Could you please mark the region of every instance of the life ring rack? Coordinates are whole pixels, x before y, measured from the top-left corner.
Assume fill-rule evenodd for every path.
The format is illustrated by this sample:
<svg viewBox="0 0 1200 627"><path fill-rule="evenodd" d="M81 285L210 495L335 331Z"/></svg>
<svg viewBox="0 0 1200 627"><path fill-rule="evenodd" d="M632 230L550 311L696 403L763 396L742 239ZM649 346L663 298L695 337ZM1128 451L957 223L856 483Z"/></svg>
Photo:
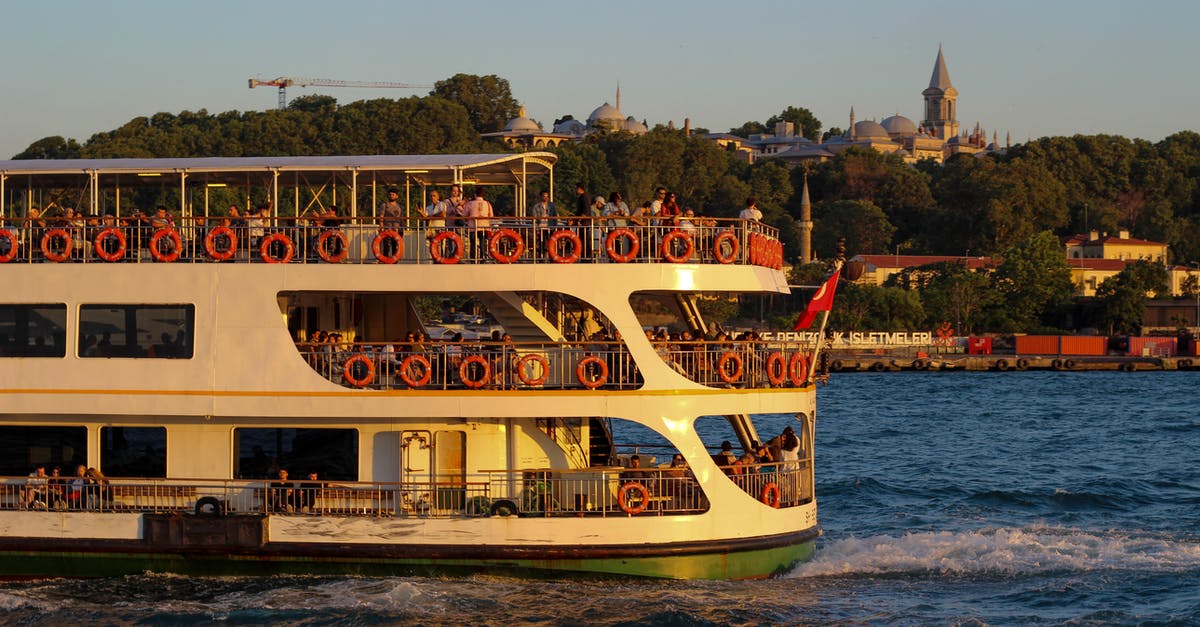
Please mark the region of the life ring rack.
<svg viewBox="0 0 1200 627"><path fill-rule="evenodd" d="M524 356L517 362L517 374L518 378L522 384L528 387L535 387L543 385L547 380L549 373L549 361L543 356L536 353L532 353ZM527 372L527 366L537 363L541 370L541 374L536 377L531 377Z"/></svg>
<svg viewBox="0 0 1200 627"><path fill-rule="evenodd" d="M733 263L738 257L740 250L740 246L736 234L730 230L725 230L718 234L714 239L712 245L712 253L715 260L719 263L725 265ZM726 255L723 251L723 243L728 243L729 252Z"/></svg>
<svg viewBox="0 0 1200 627"><path fill-rule="evenodd" d="M463 359L459 367L459 376L462 383L467 387L473 389L479 389L485 386L491 380L491 368L487 359L481 355L469 355ZM471 377L471 364L477 364L482 367L482 376L477 379Z"/></svg>
<svg viewBox="0 0 1200 627"><path fill-rule="evenodd" d="M0 240L8 240L8 251L0 255L0 263L7 263L16 258L18 253L19 239L17 235L7 229L0 229Z"/></svg>
<svg viewBox="0 0 1200 627"><path fill-rule="evenodd" d="M773 508L777 509L781 506L782 500L782 494L779 485L773 482L768 482L763 487L760 494L760 501L765 504Z"/></svg>
<svg viewBox="0 0 1200 627"><path fill-rule="evenodd" d="M660 246L660 252L662 257L667 261L673 263L685 263L689 261L695 250L695 243L691 234L683 230L675 229L663 236ZM684 243L684 248L682 254L676 254L673 249L673 241L682 239Z"/></svg>
<svg viewBox="0 0 1200 627"><path fill-rule="evenodd" d="M403 359L399 366L401 380L410 388L421 388L428 384L432 376L432 366L428 358L420 354L410 354ZM422 369L422 373L420 377L413 377L411 371L414 364L419 364Z"/></svg>
<svg viewBox="0 0 1200 627"><path fill-rule="evenodd" d="M577 364L576 371L576 375L577 379L581 385L588 389L596 389L606 384L609 376L609 368L607 362L598 356L592 355L581 358ZM589 377L588 368L593 364L597 366L599 370L598 375L595 379Z"/></svg>
<svg viewBox="0 0 1200 627"><path fill-rule="evenodd" d="M208 232L204 239L205 251L209 258L215 261L224 261L230 259L236 254L237 246L237 237L234 231L230 227L224 226L219 226ZM223 250L219 250L217 246L218 238L227 238L228 242L228 246Z"/></svg>
<svg viewBox="0 0 1200 627"><path fill-rule="evenodd" d="M618 504L621 510L628 515L633 516L642 513L646 509L650 499L650 493L647 487L643 484L639 482L630 482L621 486L617 496ZM638 492L636 504L631 497L634 492Z"/></svg>
<svg viewBox="0 0 1200 627"><path fill-rule="evenodd" d="M766 375L770 384L777 387L783 385L787 375L788 365L786 359L781 351L773 351L768 356L765 365Z"/></svg>
<svg viewBox="0 0 1200 627"><path fill-rule="evenodd" d="M626 227L622 227L613 230L608 233L605 239L605 247L606 253L611 260L618 263L626 263L634 259L640 250L640 240L638 236L632 229ZM630 244L627 252L623 253L619 253L616 248L617 239L624 238L629 240Z"/></svg>
<svg viewBox="0 0 1200 627"><path fill-rule="evenodd" d="M125 256L127 248L127 241L124 232L119 228L110 226L99 231L96 235L93 242L93 248L97 257L106 262L116 262L121 260ZM110 252L105 248L104 242L114 239L117 243L116 250Z"/></svg>
<svg viewBox="0 0 1200 627"><path fill-rule="evenodd" d="M390 265L396 263L403 257L404 247L403 239L399 233L393 229L385 229L378 232L372 241L372 252L376 259L381 263ZM385 241L391 241L395 243L395 252L392 254L387 254L383 252L383 246Z"/></svg>
<svg viewBox="0 0 1200 627"><path fill-rule="evenodd" d="M488 240L488 252L492 259L499 263L506 264L515 263L525 251L526 246L521 234L511 228L504 228L491 233ZM506 253L500 248L503 241L512 242L510 251Z"/></svg>
<svg viewBox="0 0 1200 627"><path fill-rule="evenodd" d="M281 232L277 232L265 236L260 243L259 251L260 255L264 262L275 264L284 264L289 263L293 258L295 253L295 249L293 241L287 234ZM272 248L275 243L280 243L285 247L282 255L277 257L272 253Z"/></svg>
<svg viewBox="0 0 1200 627"><path fill-rule="evenodd" d="M376 370L373 362L366 354L356 354L347 359L343 366L343 379L352 386L358 388L365 388L373 382ZM355 374L355 369L359 364L363 364L365 368L365 372L360 376Z"/></svg>
<svg viewBox="0 0 1200 627"><path fill-rule="evenodd" d="M182 240L178 232L174 228L168 227L164 227L157 230L150 239L148 244L151 256L156 261L162 263L170 263L178 260L182 251ZM170 252L163 253L159 246L163 238L169 239L172 244L172 248Z"/></svg>
<svg viewBox="0 0 1200 627"><path fill-rule="evenodd" d="M742 357L732 351L724 351L718 359L717 366L718 377L725 383L731 385L735 384L742 378L744 363ZM733 364L733 369L731 373L728 367L731 361Z"/></svg>
<svg viewBox="0 0 1200 627"><path fill-rule="evenodd" d="M56 263L65 261L69 258L72 244L72 239L68 231L62 228L53 228L45 232L41 239L40 246L45 258ZM56 239L60 239L63 243L62 251L52 251L49 244Z"/></svg>
<svg viewBox="0 0 1200 627"><path fill-rule="evenodd" d="M579 235L573 231L566 229L559 229L549 236L547 243L547 256L555 263L561 263L568 264L577 262L580 258L583 246L582 241ZM569 253L564 254L559 252L559 244L564 239L568 240L571 244L571 249Z"/></svg>
<svg viewBox="0 0 1200 627"><path fill-rule="evenodd" d="M463 256L463 245L461 237L455 231L442 231L433 237L430 243L430 254L434 261L439 264L456 264L460 262ZM450 255L443 254L443 244L448 240L452 241L454 245L454 253Z"/></svg>
<svg viewBox="0 0 1200 627"><path fill-rule="evenodd" d="M317 254L325 263L335 264L340 263L345 260L349 253L349 243L346 235L339 230L335 229L326 229L318 237L316 242ZM337 252L332 253L327 249L327 245L330 239L334 239L340 244L340 248Z"/></svg>

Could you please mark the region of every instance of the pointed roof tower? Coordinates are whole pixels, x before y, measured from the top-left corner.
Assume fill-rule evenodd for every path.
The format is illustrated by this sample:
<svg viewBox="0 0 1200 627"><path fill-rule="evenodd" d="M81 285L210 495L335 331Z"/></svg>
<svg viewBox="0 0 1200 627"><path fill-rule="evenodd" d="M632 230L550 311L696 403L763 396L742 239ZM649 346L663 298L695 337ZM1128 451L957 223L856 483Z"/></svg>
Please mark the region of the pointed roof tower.
<svg viewBox="0 0 1200 627"><path fill-rule="evenodd" d="M925 118L921 124L934 136L944 140L954 137L959 132L959 124L956 118L956 107L957 91L951 83L941 46L939 48L929 86L921 92L925 102Z"/></svg>
<svg viewBox="0 0 1200 627"><path fill-rule="evenodd" d="M930 80L929 87L945 91L947 89L952 87L947 67L944 58L941 45L939 43L939 48L932 75Z"/></svg>
<svg viewBox="0 0 1200 627"><path fill-rule="evenodd" d="M804 174L802 193L800 204L800 218L797 222L801 233L801 239L800 243L801 249L800 262L806 264L813 261L811 242L811 237L814 225L812 220L811 207L808 184L807 169Z"/></svg>

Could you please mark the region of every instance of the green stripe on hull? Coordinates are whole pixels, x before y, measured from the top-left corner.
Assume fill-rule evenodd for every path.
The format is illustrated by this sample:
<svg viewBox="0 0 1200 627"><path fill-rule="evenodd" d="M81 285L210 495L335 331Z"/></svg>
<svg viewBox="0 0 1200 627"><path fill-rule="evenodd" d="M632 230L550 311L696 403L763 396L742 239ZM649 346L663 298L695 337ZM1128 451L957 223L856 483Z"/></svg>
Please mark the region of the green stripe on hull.
<svg viewBox="0 0 1200 627"><path fill-rule="evenodd" d="M526 576L600 575L688 579L738 579L759 578L786 573L798 563L811 558L815 542L811 540L794 545L734 552L663 556L568 559L508 559L494 560L442 558L438 559L368 558L348 559L328 557L261 555L184 555L168 553L17 551L0 551L0 578L75 577L112 577L152 572L199 576L332 575L391 576L469 574L482 572Z"/></svg>

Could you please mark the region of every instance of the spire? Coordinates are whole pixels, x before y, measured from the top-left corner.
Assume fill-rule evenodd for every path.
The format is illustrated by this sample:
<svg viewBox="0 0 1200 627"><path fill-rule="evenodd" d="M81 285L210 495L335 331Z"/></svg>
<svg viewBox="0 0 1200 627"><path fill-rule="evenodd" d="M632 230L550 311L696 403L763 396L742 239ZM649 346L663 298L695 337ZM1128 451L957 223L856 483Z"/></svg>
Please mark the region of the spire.
<svg viewBox="0 0 1200 627"><path fill-rule="evenodd" d="M1009 131L1007 132L1006 133L1006 143L1005 145L1006 149L1011 147L1011 132Z"/></svg>
<svg viewBox="0 0 1200 627"><path fill-rule="evenodd" d="M811 205L807 177L807 172L805 172L803 182L802 194L800 204L802 214L808 213L811 209Z"/></svg>
<svg viewBox="0 0 1200 627"><path fill-rule="evenodd" d="M621 96L619 82L618 80L616 88L616 108L619 112L621 109Z"/></svg>
<svg viewBox="0 0 1200 627"><path fill-rule="evenodd" d="M855 119L855 115L854 108L852 105L850 112L849 136L851 140L856 140Z"/></svg>
<svg viewBox="0 0 1200 627"><path fill-rule="evenodd" d="M951 87L951 82L944 58L941 45L939 43L939 48L930 82L929 87L944 90Z"/></svg>
<svg viewBox="0 0 1200 627"><path fill-rule="evenodd" d="M807 178L807 168L804 173L804 179L800 207L801 216L797 222L801 233L801 238L800 245L801 249L800 262L805 264L813 262L813 258L811 250L811 238L813 227L810 199Z"/></svg>

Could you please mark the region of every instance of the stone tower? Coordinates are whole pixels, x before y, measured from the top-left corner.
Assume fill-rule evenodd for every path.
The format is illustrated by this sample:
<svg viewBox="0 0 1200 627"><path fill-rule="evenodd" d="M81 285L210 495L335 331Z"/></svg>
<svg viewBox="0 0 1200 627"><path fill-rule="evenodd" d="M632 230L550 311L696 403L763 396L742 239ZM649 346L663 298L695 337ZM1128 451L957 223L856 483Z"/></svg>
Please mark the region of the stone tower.
<svg viewBox="0 0 1200 627"><path fill-rule="evenodd" d="M804 178L800 208L801 215L798 224L800 231L800 263L805 264L810 263L814 260L811 247L811 239L813 228L810 199L807 180L807 171Z"/></svg>
<svg viewBox="0 0 1200 627"><path fill-rule="evenodd" d="M958 135L959 124L956 118L956 108L957 90L952 86L940 44L929 86L922 92L925 102L925 119L920 124L938 139L948 140Z"/></svg>

